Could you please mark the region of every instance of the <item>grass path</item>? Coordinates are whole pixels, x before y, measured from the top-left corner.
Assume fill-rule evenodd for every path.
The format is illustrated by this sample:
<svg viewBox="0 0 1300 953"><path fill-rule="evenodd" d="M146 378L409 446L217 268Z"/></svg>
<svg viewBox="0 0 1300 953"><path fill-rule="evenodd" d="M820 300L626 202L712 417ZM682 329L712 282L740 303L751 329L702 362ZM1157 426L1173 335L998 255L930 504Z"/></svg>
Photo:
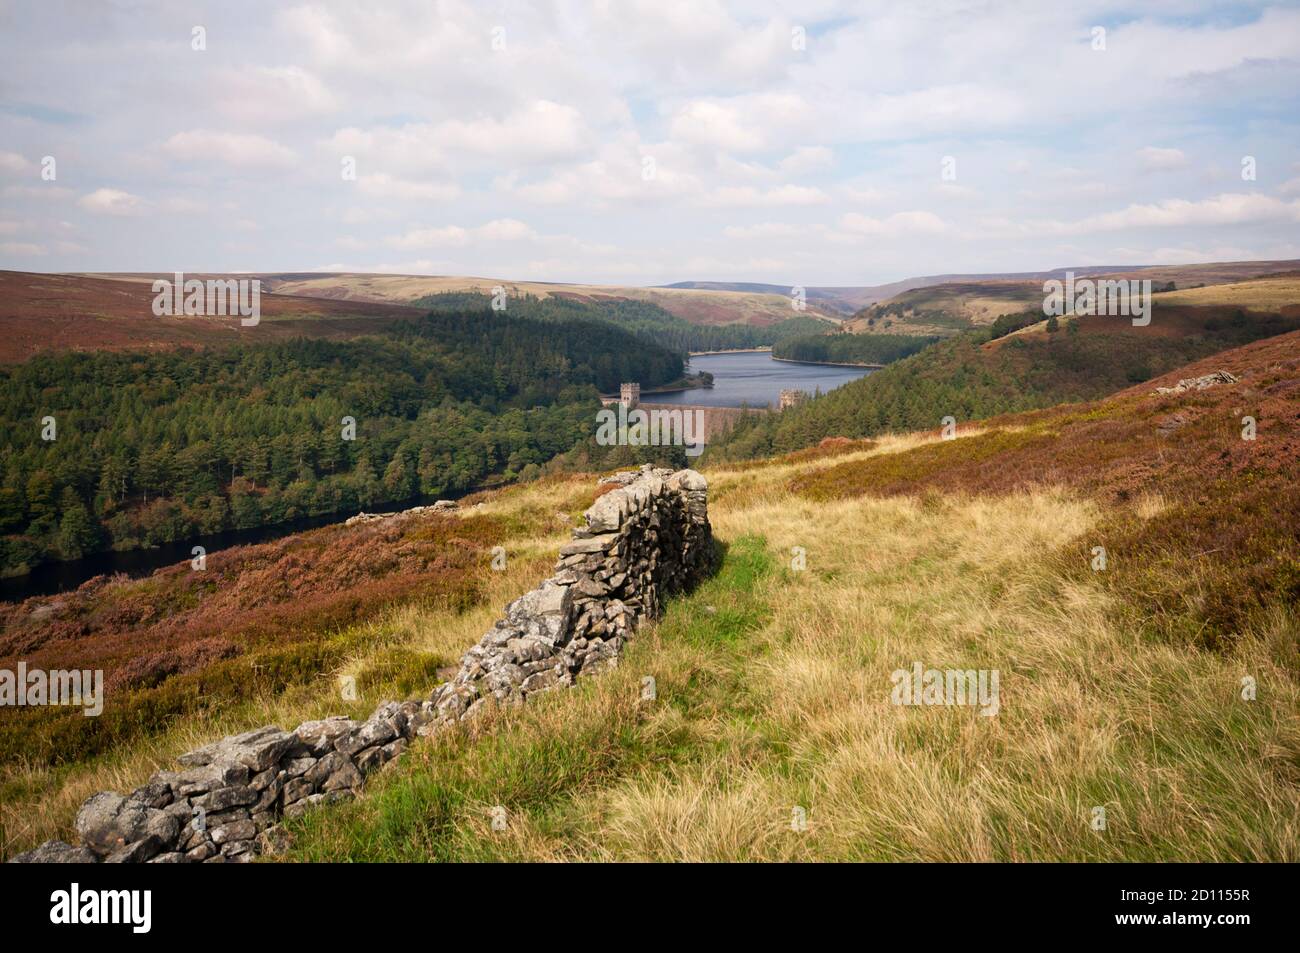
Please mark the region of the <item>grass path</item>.
<svg viewBox="0 0 1300 953"><path fill-rule="evenodd" d="M616 672L491 718L476 734L464 730L420 746L373 781L363 801L296 821L295 860L1194 860L1296 860L1300 845L1296 676L1276 663L1275 632L1245 633L1229 655L1165 644L1122 622L1111 593L1069 565L1069 555L1100 516L1093 505L1062 492L1042 491L996 499L861 499L820 505L791 499L773 476L754 470L717 474L713 522L727 548L720 572L638 636ZM1001 711L991 718L970 707L901 707L890 704L890 673L918 661L933 668L999 669ZM1254 702L1240 698L1241 677L1250 672L1261 688ZM642 701L642 678L654 677L657 699ZM790 829L795 806L806 811L807 830ZM791 568L796 545L806 550L807 569ZM504 830L492 829L495 808L504 808ZM1092 828L1098 807L1105 809L1105 830Z"/></svg>
<svg viewBox="0 0 1300 953"><path fill-rule="evenodd" d="M1134 596L1079 564L1115 514L1071 491L1047 488L998 496L945 493L816 501L789 491L791 480L827 468L922 448L934 439L910 434L846 448L847 452L711 470L711 517L725 553L717 576L671 602L663 619L640 630L617 670L421 743L371 779L359 801L310 813L291 823L297 840L287 861L670 860L1298 860L1300 853L1300 676L1295 663L1296 619L1278 611L1213 651L1161 636L1135 609ZM220 735L271 722L287 725L331 713L366 715L380 699L426 692L432 668L454 661L499 615L500 607L545 575L566 532L553 515L576 512L590 500L590 481L536 484L500 493L484 507L507 528L508 570L488 575L483 600L464 611L401 605L344 634L359 647L342 669L314 682L207 714L97 760L50 771L7 765L0 777L0 833L7 853L68 832L78 804L97 789L130 790L181 752ZM999 712L988 718L972 707L891 705L891 674L916 662L927 668L999 670ZM363 701L340 704L332 677L356 674ZM1157 519L1161 508L1138 503L1133 519ZM1254 701L1240 697L1245 676L1258 686ZM806 814L806 831L790 829L795 807ZM1096 808L1105 808L1105 830L1093 829ZM646 677L654 678L654 699L643 699Z"/></svg>

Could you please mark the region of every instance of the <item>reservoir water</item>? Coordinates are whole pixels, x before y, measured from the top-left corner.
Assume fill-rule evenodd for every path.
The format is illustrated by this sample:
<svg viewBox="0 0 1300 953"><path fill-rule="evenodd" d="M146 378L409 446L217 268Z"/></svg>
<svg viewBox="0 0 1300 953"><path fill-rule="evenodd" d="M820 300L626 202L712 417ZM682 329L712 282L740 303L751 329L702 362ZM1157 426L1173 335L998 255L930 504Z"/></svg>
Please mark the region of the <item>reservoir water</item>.
<svg viewBox="0 0 1300 953"><path fill-rule="evenodd" d="M778 405L780 391L784 389L802 390L811 394L819 390L824 393L872 372L872 369L829 365L792 363L774 360L768 352L735 352L692 356L689 369L693 372L706 371L714 375L714 386L710 389L695 389L669 394L646 394L643 399L648 403L681 404L728 407Z"/></svg>

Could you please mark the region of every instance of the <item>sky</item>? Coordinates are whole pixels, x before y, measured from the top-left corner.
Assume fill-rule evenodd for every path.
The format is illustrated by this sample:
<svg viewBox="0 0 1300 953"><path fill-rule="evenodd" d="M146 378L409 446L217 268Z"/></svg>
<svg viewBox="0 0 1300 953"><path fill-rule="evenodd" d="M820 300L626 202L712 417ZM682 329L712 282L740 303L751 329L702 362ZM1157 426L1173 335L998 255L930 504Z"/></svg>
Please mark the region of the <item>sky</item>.
<svg viewBox="0 0 1300 953"><path fill-rule="evenodd" d="M371 271L635 285L691 280L754 281L806 286L875 284L925 274L1028 271L1057 267L1300 258L1300 5L1250 2L896 2L649 0L310 3L0 1L0 268L36 271Z"/></svg>

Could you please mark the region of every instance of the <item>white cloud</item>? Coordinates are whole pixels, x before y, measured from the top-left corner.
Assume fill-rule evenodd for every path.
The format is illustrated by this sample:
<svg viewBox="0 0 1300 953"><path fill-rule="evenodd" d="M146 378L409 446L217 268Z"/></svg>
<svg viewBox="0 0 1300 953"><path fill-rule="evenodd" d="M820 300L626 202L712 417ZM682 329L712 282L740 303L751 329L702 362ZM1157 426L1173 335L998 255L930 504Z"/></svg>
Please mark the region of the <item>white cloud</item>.
<svg viewBox="0 0 1300 953"><path fill-rule="evenodd" d="M1087 217L1071 225L1063 226L1062 230L1074 232L1104 231L1134 228L1241 225L1272 222L1287 223L1300 222L1300 200L1287 202L1261 194L1226 193L1202 200L1172 199L1150 204L1133 204L1120 210Z"/></svg>
<svg viewBox="0 0 1300 953"><path fill-rule="evenodd" d="M33 174L37 166L18 153L9 151L0 151L0 174L17 176Z"/></svg>
<svg viewBox="0 0 1300 953"><path fill-rule="evenodd" d="M787 239L805 236L820 229L820 226L805 225L790 223L776 223L771 222L742 226L728 226L723 229L724 236L731 239L742 240L758 240Z"/></svg>
<svg viewBox="0 0 1300 953"><path fill-rule="evenodd" d="M298 66L242 68L222 71L219 82L224 94L218 102L218 108L229 119L240 122L287 124L304 117L330 113L338 108L337 99L316 75Z"/></svg>
<svg viewBox="0 0 1300 953"><path fill-rule="evenodd" d="M821 189L794 185L785 185L764 190L749 186L719 188L706 195L704 204L712 206L727 207L754 207L801 206L823 204L830 199Z"/></svg>
<svg viewBox="0 0 1300 953"><path fill-rule="evenodd" d="M938 216L928 211L920 210L896 212L884 218L875 218L852 212L844 214L840 220L840 227L851 234L877 237L890 237L904 235L937 235L949 230L949 226Z"/></svg>
<svg viewBox="0 0 1300 953"><path fill-rule="evenodd" d="M453 182L437 182L415 181L396 178L385 173L375 173L357 176L357 185L362 193L372 197L444 202L453 200L460 195L460 188Z"/></svg>
<svg viewBox="0 0 1300 953"><path fill-rule="evenodd" d="M802 146L781 160L777 165L781 172L791 175L799 175L828 168L834 164L834 152L831 148L824 146Z"/></svg>
<svg viewBox="0 0 1300 953"><path fill-rule="evenodd" d="M98 214L124 216L140 214L145 210L147 203L140 197L121 190L109 188L100 188L80 198L78 204L89 211Z"/></svg>
<svg viewBox="0 0 1300 953"><path fill-rule="evenodd" d="M1182 168L1188 164L1188 160L1182 150L1175 148L1164 148L1148 146L1137 151L1136 154L1145 170L1160 171Z"/></svg>
<svg viewBox="0 0 1300 953"><path fill-rule="evenodd" d="M334 154L357 156L406 173L456 166L466 166L482 159L505 161L512 166L550 162L589 155L592 137L576 107L538 99L527 106L499 118L452 119L437 123L408 123L398 126L348 127L337 131L325 144Z"/></svg>
<svg viewBox="0 0 1300 953"><path fill-rule="evenodd" d="M537 233L525 223L514 219L497 219L474 228L468 228L452 225L437 227L411 229L401 235L388 237L386 244L404 250L414 250L431 247L461 247L476 243L496 243L513 242L537 239Z"/></svg>
<svg viewBox="0 0 1300 953"><path fill-rule="evenodd" d="M699 101L688 104L672 119L671 133L674 138L693 144L713 147L730 152L748 152L764 147L765 139L758 126L743 118L738 109L714 102Z"/></svg>
<svg viewBox="0 0 1300 953"><path fill-rule="evenodd" d="M204 129L196 129L172 135L162 146L162 151L171 158L197 162L215 161L230 166L249 169L286 168L294 166L297 160L293 151L284 145L262 136L253 134L218 132Z"/></svg>
<svg viewBox="0 0 1300 953"><path fill-rule="evenodd" d="M43 183L38 185L26 186L7 185L1 194L8 198L25 198L39 200L61 201L72 198L75 194L72 189L55 185L51 183Z"/></svg>
<svg viewBox="0 0 1300 953"><path fill-rule="evenodd" d="M475 237L481 240L493 242L498 241L517 241L536 237L535 231L525 223L514 219L498 219L487 223L476 230Z"/></svg>
<svg viewBox="0 0 1300 953"><path fill-rule="evenodd" d="M880 189L873 187L864 187L847 184L838 188L838 194L846 201L859 204L873 204L881 201L887 197L887 193Z"/></svg>
<svg viewBox="0 0 1300 953"><path fill-rule="evenodd" d="M407 250L439 246L462 246L468 244L470 237L470 231L460 226L444 226L440 227L411 229L399 236L391 236L386 241L392 247Z"/></svg>
<svg viewBox="0 0 1300 953"><path fill-rule="evenodd" d="M46 248L40 244L21 242L4 242L0 244L0 253L18 256L40 256L46 254Z"/></svg>

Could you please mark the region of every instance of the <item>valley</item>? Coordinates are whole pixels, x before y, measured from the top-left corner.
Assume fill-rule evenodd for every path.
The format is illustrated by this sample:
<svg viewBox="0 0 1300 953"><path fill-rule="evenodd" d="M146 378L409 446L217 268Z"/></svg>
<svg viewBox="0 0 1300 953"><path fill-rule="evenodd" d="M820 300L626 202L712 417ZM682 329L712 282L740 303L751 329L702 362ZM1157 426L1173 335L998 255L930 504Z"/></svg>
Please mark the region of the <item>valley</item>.
<svg viewBox="0 0 1300 953"><path fill-rule="evenodd" d="M294 843L282 860L1145 860L1294 860L1299 739L1292 714L1300 701L1295 655L1299 502L1295 499L1300 332L1287 332L1215 354L1099 400L963 423L950 441L934 430L825 441L787 456L736 464L705 461L714 531L725 551L719 572L636 636L617 670L421 745L370 784L365 797L288 822ZM334 713L365 714L378 700L424 690L512 595L541 575L594 491L589 475L562 475L467 498L454 513L321 530L212 556L213 586L180 566L147 580L104 580L42 610L43 599L10 608L1 644L47 664L98 657L119 697L91 735L64 713L32 711L3 743L24 748L27 767L5 769L1 816L7 853L66 832L81 798L104 786L137 784L155 763L220 733ZM890 706L890 672L914 663L1001 671L1000 713ZM1173 396L1154 395L1155 388L1223 369L1239 382ZM502 802L513 819L505 836L489 828L483 804ZM354 675L361 696L340 703L333 686L338 674ZM1110 836L1098 837L1088 823L1095 805L1106 806ZM117 635L151 626L147 656ZM805 807L807 835L790 835L790 804ZM635 700L644 674L659 686L653 706ZM1238 433L1243 412L1260 421L1253 442ZM1244 672L1262 687L1252 702L1239 697ZM491 570L492 546L509 554L504 571ZM961 769L967 763L998 764L996 776ZM1099 544L1111 557L1104 572L1092 565ZM156 725L125 714L152 711Z"/></svg>

